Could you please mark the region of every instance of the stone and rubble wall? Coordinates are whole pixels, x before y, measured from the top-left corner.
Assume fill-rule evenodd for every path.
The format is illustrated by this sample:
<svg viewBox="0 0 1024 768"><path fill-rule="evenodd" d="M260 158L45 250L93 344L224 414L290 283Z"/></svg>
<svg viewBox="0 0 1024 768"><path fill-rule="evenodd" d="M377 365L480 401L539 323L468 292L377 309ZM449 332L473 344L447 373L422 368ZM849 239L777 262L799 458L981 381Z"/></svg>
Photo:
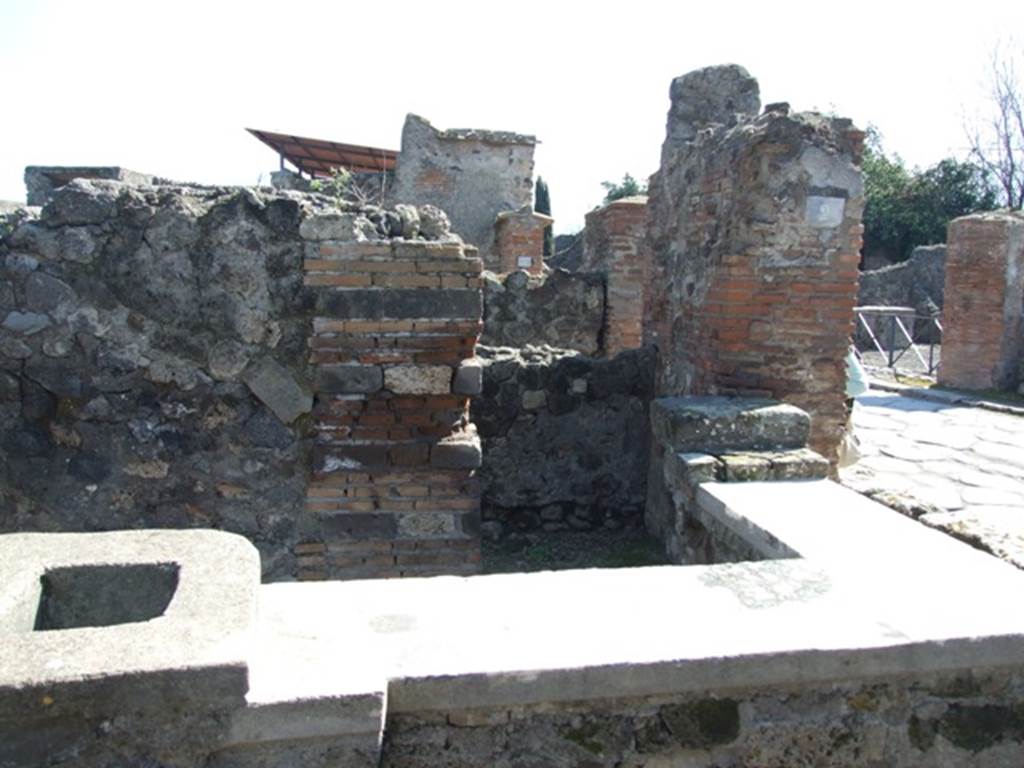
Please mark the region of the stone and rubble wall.
<svg viewBox="0 0 1024 768"><path fill-rule="evenodd" d="M44 206L53 196L55 190L75 179L90 179L119 181L135 185L151 185L164 182L151 174L142 173L116 166L29 166L25 168L24 177L27 194L27 204L33 206Z"/></svg>
<svg viewBox="0 0 1024 768"><path fill-rule="evenodd" d="M472 518L479 500L471 467L445 465L444 452L480 454L473 445L463 389L474 376L471 360L480 318L479 260L466 256L437 209L340 209L326 196L264 190L131 185L115 181L76 180L56 192L37 219L18 217L0 248L0 531L81 531L135 528L217 528L243 534L259 547L267 580L361 572L371 547L375 564L401 574L400 557L378 543L389 535L404 541L402 548L439 547L439 551L403 558L410 573L445 555L462 571L474 557ZM360 506L346 519L340 503L324 509L337 496L356 497ZM325 463L345 426L342 448L352 453ZM392 509L381 502L384 483L399 490ZM385 474L370 474L372 457L387 458ZM377 358L346 367L347 356L370 354ZM341 552L345 540L378 541ZM322 500L306 500L322 486L333 489ZM316 459L317 483L308 488ZM428 516L437 526L418 526Z"/></svg>
<svg viewBox="0 0 1024 768"><path fill-rule="evenodd" d="M944 302L946 244L916 247L907 261L860 273L857 305L862 306L910 307L919 318L940 317ZM913 322L913 328L908 327L917 342L923 343L941 343L941 333L935 325L927 320L920 319ZM855 332L855 339L860 349L874 349L870 337L858 321ZM879 320L865 316L878 338L882 341L887 327Z"/></svg>
<svg viewBox="0 0 1024 768"><path fill-rule="evenodd" d="M827 768L872 768L885 765L906 768L977 768L1016 765L1024 749L1024 678L1019 668L958 675L892 677L871 681L839 681L829 686L791 686L643 698L528 705L513 708L388 714L385 728L382 765L388 768L432 768L436 766L533 765L602 767L681 765L703 768L751 766L774 768L811 765Z"/></svg>
<svg viewBox="0 0 1024 768"><path fill-rule="evenodd" d="M423 118L409 114L403 127L401 147L391 194L395 202L418 205L431 204L443 209L450 218L453 229L469 243L478 247L486 268L495 271L502 271L495 242L495 226L499 213L516 212L532 205L535 137L508 132L462 129L438 130Z"/></svg>
<svg viewBox="0 0 1024 768"><path fill-rule="evenodd" d="M484 528L494 538L513 531L588 529L603 527L637 527L642 525L649 440L647 407L653 392L654 355L651 349L632 350L610 359L595 359L565 350L537 347L519 349L482 347L483 395L473 401L472 414L483 443L483 465L480 471Z"/></svg>
<svg viewBox="0 0 1024 768"><path fill-rule="evenodd" d="M554 240L554 253L546 259L546 263L553 269L564 269L571 272L579 271L582 267L585 230L581 230L576 233L555 235Z"/></svg>
<svg viewBox="0 0 1024 768"><path fill-rule="evenodd" d="M480 343L490 346L522 347L528 345L542 345L578 351L591 356L601 354L605 312L605 293L604 276L597 273L571 273L564 270L557 270L535 277L522 270L503 275L484 272L484 327Z"/></svg>
<svg viewBox="0 0 1024 768"><path fill-rule="evenodd" d="M845 421L845 357L853 327L863 191L859 166L863 136L849 121L810 113L790 114L788 105L771 105L759 116L758 84L741 67L731 66L707 68L676 79L672 85L670 111L660 170L651 178L648 229L653 258L651 285L656 289L645 305L645 339L659 347L658 394L715 394L775 397L807 410L812 416L811 446L834 461Z"/></svg>
<svg viewBox="0 0 1024 768"><path fill-rule="evenodd" d="M646 239L647 197L633 197L617 200L587 214L584 236L583 270L605 273L607 283L607 306L604 332L606 353L612 355L626 349L636 349L642 345L644 291L651 281L649 252Z"/></svg>
<svg viewBox="0 0 1024 768"><path fill-rule="evenodd" d="M897 264L861 273L859 280L858 306L913 306L919 314L927 314L930 308L941 310L944 303L946 244L916 246L908 260Z"/></svg>
<svg viewBox="0 0 1024 768"><path fill-rule="evenodd" d="M1018 212L993 212L963 217L950 222L945 284L944 341L938 379L942 385L971 389L1016 389L1024 380L1024 229L1024 215Z"/></svg>

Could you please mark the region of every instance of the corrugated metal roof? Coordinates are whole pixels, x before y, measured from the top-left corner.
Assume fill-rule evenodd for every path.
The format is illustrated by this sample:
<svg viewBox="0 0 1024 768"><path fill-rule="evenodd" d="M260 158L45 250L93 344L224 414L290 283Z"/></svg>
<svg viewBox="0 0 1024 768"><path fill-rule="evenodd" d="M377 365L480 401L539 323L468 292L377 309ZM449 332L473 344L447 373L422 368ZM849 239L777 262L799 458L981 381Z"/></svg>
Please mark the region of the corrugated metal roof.
<svg viewBox="0 0 1024 768"><path fill-rule="evenodd" d="M247 128L249 132L295 166L299 170L316 177L328 177L333 168L343 168L356 172L377 172L393 170L398 155L397 151L374 147L348 144Z"/></svg>

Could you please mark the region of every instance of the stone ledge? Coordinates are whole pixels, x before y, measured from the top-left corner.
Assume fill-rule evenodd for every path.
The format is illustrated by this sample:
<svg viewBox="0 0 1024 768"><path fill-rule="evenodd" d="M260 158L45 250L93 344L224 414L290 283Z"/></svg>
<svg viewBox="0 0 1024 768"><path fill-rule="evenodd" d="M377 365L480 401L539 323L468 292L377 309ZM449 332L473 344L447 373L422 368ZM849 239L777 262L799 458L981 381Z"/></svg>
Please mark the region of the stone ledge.
<svg viewBox="0 0 1024 768"><path fill-rule="evenodd" d="M767 399L719 397L699 397L671 397L655 399L651 404L651 421L655 438L672 450L684 452L698 451L705 453L793 449L803 448L806 444L810 428L810 416L794 406Z"/></svg>

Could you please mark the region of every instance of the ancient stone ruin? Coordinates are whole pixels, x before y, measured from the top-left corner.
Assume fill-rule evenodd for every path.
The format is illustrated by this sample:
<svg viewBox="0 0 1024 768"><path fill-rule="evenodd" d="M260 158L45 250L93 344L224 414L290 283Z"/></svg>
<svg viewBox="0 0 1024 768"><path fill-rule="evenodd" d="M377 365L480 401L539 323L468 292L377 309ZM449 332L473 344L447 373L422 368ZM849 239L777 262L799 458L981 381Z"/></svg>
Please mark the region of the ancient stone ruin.
<svg viewBox="0 0 1024 768"><path fill-rule="evenodd" d="M939 382L952 387L1015 390L1024 383L1024 216L1019 212L994 212L963 217L950 222L945 295L943 362L939 372Z"/></svg>
<svg viewBox="0 0 1024 768"><path fill-rule="evenodd" d="M845 354L852 329L863 196L859 167L863 135L846 120L811 114L791 114L787 105L770 105L759 116L758 83L741 69L711 68L674 80L668 130L660 167L650 184L649 236L654 263L645 329L648 341L659 346L658 394L714 394L776 397L808 411L812 418L810 445L832 459L844 425Z"/></svg>
<svg viewBox="0 0 1024 768"><path fill-rule="evenodd" d="M441 131L410 117L394 182L397 205L348 204L316 191L222 188L114 178L64 178L41 209L7 213L0 224L0 767L57 766L524 766L997 766L1018 764L1024 751L1024 619L1005 602L1024 588L1024 573L829 481L845 416L843 363L853 326L862 193L859 169L862 134L846 120L759 103L758 83L740 66L701 69L673 81L665 143L648 199L614 202L588 216L580 273L543 273L538 218L528 206L534 139L512 134ZM481 536L643 528L656 537L672 566L463 577L481 569ZM1016 220L997 217L955 227L947 272L955 274L965 241L1000 263L1003 342L1013 335ZM1013 346L1003 343L984 363L1001 376Z"/></svg>
<svg viewBox="0 0 1024 768"><path fill-rule="evenodd" d="M550 223L550 218L533 213L533 155L536 137L509 132L468 129L438 130L422 117L408 115L402 133L402 141L391 194L395 202L436 205L448 214L454 231L479 248L485 267L493 271L510 271L521 267L539 271L540 258L531 246L542 244L543 228Z"/></svg>

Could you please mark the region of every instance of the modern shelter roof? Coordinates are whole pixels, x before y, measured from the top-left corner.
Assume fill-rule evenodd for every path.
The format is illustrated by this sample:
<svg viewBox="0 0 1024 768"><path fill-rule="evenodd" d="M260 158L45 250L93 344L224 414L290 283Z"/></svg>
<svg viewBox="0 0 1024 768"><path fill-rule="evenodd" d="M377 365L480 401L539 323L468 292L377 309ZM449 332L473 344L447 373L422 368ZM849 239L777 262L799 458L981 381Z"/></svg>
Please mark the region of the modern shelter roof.
<svg viewBox="0 0 1024 768"><path fill-rule="evenodd" d="M398 154L396 150L334 142L325 140L296 136L248 128L250 133L300 170L312 176L327 177L332 169L340 167L355 172L377 172L393 170Z"/></svg>

